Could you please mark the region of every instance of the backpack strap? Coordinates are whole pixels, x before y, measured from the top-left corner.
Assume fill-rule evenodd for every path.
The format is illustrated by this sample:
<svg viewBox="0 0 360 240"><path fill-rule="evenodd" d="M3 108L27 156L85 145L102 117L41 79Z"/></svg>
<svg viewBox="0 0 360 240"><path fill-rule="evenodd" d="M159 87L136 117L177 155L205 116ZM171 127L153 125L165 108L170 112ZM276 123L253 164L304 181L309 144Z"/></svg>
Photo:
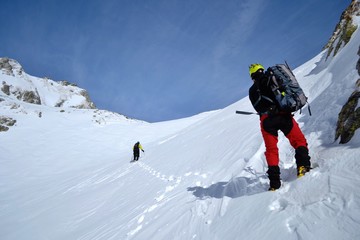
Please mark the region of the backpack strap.
<svg viewBox="0 0 360 240"><path fill-rule="evenodd" d="M272 92L276 95L281 94L280 87L280 86L276 79L275 75L274 75L272 70L270 69L272 68L268 68L267 72L269 73L268 81L267 85L271 88Z"/></svg>
<svg viewBox="0 0 360 240"><path fill-rule="evenodd" d="M264 95L262 95L259 87L259 83L256 83L257 90L259 97L255 103L252 105L255 107L259 104L262 99L266 100L272 103L274 103L274 101L270 98ZM268 79L267 85L269 85L269 81Z"/></svg>

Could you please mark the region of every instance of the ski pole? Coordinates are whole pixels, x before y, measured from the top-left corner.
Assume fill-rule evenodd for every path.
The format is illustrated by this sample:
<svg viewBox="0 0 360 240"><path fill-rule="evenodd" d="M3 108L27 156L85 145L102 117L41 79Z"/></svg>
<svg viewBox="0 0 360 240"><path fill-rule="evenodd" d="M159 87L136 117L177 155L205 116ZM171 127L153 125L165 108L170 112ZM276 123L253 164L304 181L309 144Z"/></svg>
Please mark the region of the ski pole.
<svg viewBox="0 0 360 240"><path fill-rule="evenodd" d="M258 113L254 112L240 111L236 111L236 114L251 115L253 114L258 115Z"/></svg>

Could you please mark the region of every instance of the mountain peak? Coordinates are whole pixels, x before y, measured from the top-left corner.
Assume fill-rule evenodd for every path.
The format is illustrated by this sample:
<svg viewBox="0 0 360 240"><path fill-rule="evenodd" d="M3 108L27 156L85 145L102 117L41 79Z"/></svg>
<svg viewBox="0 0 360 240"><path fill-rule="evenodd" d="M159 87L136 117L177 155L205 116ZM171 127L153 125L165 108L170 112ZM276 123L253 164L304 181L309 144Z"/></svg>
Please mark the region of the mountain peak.
<svg viewBox="0 0 360 240"><path fill-rule="evenodd" d="M0 58L0 70L5 74L11 76L17 76L22 75L24 71L22 67L16 60L5 57L6 58Z"/></svg>
<svg viewBox="0 0 360 240"><path fill-rule="evenodd" d="M6 58L0 58L0 95L7 96L13 101L20 101L28 103L55 107L87 109L96 109L95 104L90 99L89 95L86 90L78 87L77 86L66 81L54 81L48 78L40 78L28 75L20 64L16 60L4 57Z"/></svg>

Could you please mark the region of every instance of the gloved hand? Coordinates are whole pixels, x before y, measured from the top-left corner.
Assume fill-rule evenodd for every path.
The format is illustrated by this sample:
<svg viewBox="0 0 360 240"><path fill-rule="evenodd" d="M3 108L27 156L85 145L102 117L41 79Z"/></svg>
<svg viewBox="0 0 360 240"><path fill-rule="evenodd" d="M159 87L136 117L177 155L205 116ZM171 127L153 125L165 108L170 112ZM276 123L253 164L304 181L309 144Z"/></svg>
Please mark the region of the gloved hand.
<svg viewBox="0 0 360 240"><path fill-rule="evenodd" d="M142 152L145 152L143 149Z"/></svg>

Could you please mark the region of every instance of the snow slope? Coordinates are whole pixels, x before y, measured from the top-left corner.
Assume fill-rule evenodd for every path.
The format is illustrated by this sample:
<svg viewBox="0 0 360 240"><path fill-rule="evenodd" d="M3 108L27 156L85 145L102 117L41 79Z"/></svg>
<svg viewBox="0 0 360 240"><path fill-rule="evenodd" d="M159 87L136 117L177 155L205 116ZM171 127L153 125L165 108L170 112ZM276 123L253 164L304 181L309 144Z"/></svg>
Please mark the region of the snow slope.
<svg viewBox="0 0 360 240"><path fill-rule="evenodd" d="M258 116L235 115L235 110L253 111L248 99L243 99L226 108L184 119L150 124L145 122L128 119L121 115L105 111L90 109L66 109L63 113L59 108L30 104L7 98L0 103L1 114L16 119L18 123L8 131L0 133L0 239L145 239L313 239L360 239L360 135L358 131L348 145L340 145L333 141L338 113L352 91L359 76L355 70L360 34L358 29L348 44L332 59L324 62L324 51L294 71L309 98L313 116L309 116L306 109L295 115L308 140L313 165L319 165L303 178L296 179L294 152L284 136L280 134L279 142L283 187L275 192L268 192L267 168L264 156L264 145L260 134ZM139 162L131 163L132 145L140 140L145 150ZM18 108L12 109L13 103L19 104Z"/></svg>

